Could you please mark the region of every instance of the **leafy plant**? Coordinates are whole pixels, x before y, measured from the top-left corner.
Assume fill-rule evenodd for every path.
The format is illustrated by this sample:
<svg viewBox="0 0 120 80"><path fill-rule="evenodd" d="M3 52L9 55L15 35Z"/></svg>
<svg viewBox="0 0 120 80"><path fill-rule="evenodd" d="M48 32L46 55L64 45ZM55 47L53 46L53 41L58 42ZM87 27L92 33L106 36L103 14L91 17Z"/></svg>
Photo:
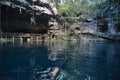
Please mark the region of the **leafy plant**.
<svg viewBox="0 0 120 80"><path fill-rule="evenodd" d="M68 37L74 36L75 34L75 27L73 25L68 29L67 33L66 33Z"/></svg>

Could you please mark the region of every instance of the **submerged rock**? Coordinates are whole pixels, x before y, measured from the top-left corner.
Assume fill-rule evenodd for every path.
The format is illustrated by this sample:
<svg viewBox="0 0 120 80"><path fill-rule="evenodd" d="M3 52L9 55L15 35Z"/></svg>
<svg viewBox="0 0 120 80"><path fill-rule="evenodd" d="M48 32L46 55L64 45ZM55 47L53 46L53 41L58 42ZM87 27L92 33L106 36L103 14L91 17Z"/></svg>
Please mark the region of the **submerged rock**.
<svg viewBox="0 0 120 80"><path fill-rule="evenodd" d="M55 80L56 76L59 71L59 68L57 67L51 67L46 70L42 71L36 73L36 80Z"/></svg>

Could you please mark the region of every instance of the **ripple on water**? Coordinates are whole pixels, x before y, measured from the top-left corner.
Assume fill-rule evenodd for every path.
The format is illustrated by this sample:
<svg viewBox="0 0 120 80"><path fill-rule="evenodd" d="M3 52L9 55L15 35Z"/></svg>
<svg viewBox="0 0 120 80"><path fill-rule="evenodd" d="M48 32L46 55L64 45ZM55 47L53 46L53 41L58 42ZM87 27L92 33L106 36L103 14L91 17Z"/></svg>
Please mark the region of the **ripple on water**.
<svg viewBox="0 0 120 80"><path fill-rule="evenodd" d="M15 43L17 44L8 43L4 43L0 45L0 80L4 80L2 79L8 80L12 79L13 80L18 80L16 79L22 80L37 79L39 80L41 76L41 74L43 79L44 78L49 78L51 77L45 74L50 72L48 71L57 66L59 68L59 72L57 74L56 79L59 80L120 80L119 73L120 75L120 62L119 64L120 58L120 44L113 43L99 42L100 43L94 42L79 43L67 42L43 42L45 43L33 44L26 44L28 43L23 44ZM45 75L42 75L43 74L44 71Z"/></svg>

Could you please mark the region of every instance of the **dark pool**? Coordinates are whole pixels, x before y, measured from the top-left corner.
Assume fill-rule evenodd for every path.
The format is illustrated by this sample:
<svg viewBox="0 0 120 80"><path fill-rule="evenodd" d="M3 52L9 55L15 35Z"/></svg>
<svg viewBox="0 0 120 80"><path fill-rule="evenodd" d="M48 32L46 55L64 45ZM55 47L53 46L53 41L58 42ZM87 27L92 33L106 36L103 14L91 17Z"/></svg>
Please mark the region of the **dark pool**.
<svg viewBox="0 0 120 80"><path fill-rule="evenodd" d="M120 80L120 44L118 43L97 42L84 41L80 42L81 41L75 42L60 41L58 42L36 42L30 43L32 42L24 43L17 42L13 43L9 42L4 42L0 44L0 80ZM55 68L59 69L58 70L58 71L52 79L51 76L48 74ZM48 75L50 76L45 76Z"/></svg>

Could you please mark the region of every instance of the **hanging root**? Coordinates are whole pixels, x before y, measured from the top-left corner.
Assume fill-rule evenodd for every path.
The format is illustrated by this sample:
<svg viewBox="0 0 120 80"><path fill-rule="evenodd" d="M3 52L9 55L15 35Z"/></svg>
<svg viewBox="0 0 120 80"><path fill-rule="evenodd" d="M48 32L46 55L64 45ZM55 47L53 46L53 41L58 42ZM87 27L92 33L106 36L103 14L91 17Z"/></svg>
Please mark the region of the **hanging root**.
<svg viewBox="0 0 120 80"><path fill-rule="evenodd" d="M35 17L31 17L30 21L32 26L33 24L35 27L36 24Z"/></svg>

